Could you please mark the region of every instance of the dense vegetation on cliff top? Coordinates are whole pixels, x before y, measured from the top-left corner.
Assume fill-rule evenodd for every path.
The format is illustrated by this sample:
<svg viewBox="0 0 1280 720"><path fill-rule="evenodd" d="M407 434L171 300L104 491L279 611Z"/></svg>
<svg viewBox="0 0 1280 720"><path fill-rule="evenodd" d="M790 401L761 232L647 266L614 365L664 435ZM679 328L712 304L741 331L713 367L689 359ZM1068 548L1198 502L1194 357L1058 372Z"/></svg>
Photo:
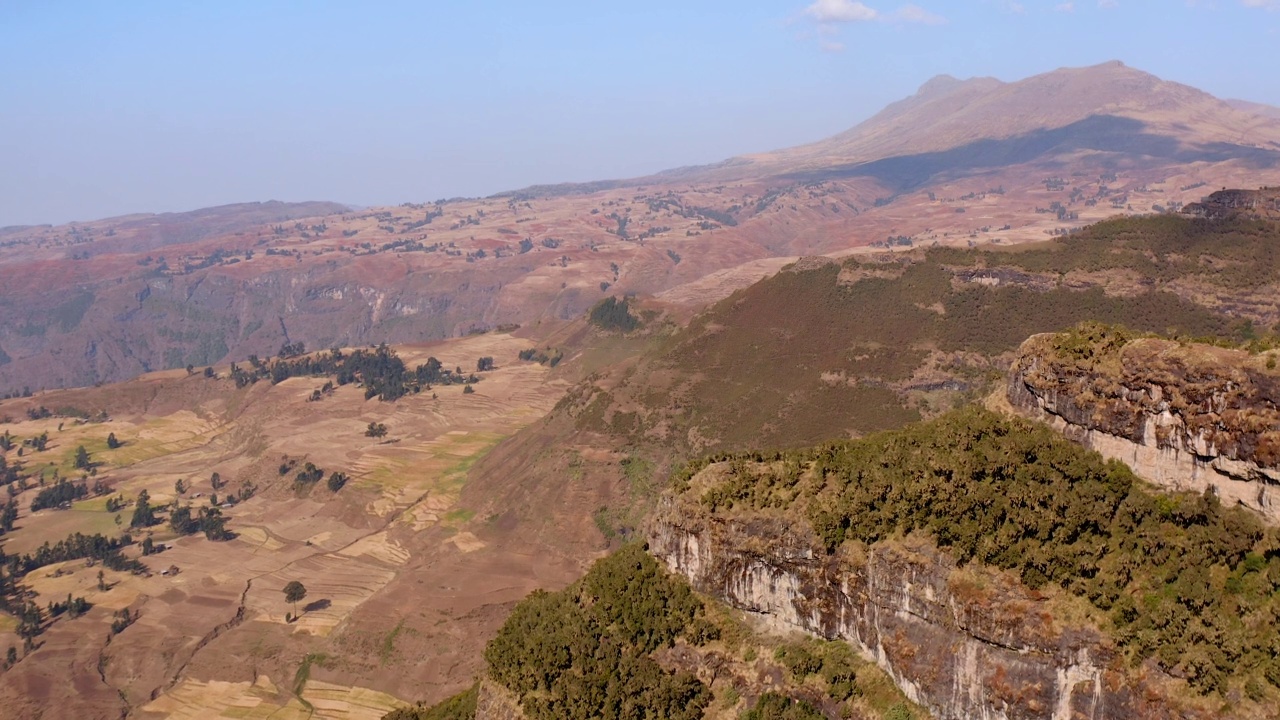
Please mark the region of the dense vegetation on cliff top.
<svg viewBox="0 0 1280 720"><path fill-rule="evenodd" d="M715 628L702 617L702 605L685 584L669 576L640 546L631 545L598 564L578 583L559 593L535 592L517 606L485 653L491 677L518 695L527 716L534 720L558 720L600 718L699 718L711 695L704 685L691 675L666 673L649 654L685 635L697 639Z"/></svg>
<svg viewBox="0 0 1280 720"><path fill-rule="evenodd" d="M898 533L925 532L961 562L978 562L1015 571L1032 588L1052 583L1086 599L1105 616L1104 627L1135 663L1150 658L1203 693L1240 685L1251 697L1262 697L1264 683L1280 686L1280 533L1264 527L1244 509L1222 507L1214 495L1160 494L1144 487L1126 466L1083 449L1035 423L1008 419L971 407L932 421L854 441L769 456L729 457L721 479L701 493L700 502L711 511L801 508L822 541L831 548L850 541L874 543ZM690 466L677 485L687 489L690 475L708 464L709 460Z"/></svg>
<svg viewBox="0 0 1280 720"><path fill-rule="evenodd" d="M489 676L515 694L530 720L586 720L596 718L667 718L675 720L700 718L712 695L705 685L688 673L668 673L651 656L652 651L671 645L679 636L702 642L718 632L705 617L703 605L681 579L669 575L642 547L632 544L597 562L582 580L560 592L535 591L517 606L485 652ZM464 694L433 708L404 708L387 716L389 720L448 720L473 717L475 702Z"/></svg>

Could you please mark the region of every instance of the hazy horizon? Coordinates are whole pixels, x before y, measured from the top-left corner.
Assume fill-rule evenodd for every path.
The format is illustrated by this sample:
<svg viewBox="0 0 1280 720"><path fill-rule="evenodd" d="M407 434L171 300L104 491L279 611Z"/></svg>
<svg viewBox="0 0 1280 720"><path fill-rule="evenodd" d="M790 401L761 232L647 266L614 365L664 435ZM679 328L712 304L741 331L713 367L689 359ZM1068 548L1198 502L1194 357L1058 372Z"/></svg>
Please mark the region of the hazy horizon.
<svg viewBox="0 0 1280 720"><path fill-rule="evenodd" d="M563 2L544 7L508 2L432 9L402 2L350 6L229 2L196 9L149 2L109 8L85 3L0 8L0 73L6 105L0 123L0 227L90 220L133 213L182 211L237 202L326 200L357 205L378 205L495 193L532 185L632 177L815 141L850 128L939 74L1016 80L1046 71L1113 60L1227 98L1280 106L1280 78L1253 69L1274 66L1280 31L1280 0L1233 0L1163 4L1155 11L1135 1L896 3L815 0L746 7L717 0L693 7L668 1L643 7ZM1196 28L1196 48L1171 42Z"/></svg>

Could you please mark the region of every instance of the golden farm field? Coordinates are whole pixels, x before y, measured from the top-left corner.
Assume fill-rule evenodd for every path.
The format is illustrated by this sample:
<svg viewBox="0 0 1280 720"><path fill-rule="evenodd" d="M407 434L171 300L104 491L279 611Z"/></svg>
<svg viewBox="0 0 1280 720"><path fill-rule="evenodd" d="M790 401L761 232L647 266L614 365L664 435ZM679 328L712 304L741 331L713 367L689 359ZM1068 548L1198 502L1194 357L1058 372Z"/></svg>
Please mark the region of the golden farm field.
<svg viewBox="0 0 1280 720"><path fill-rule="evenodd" d="M62 673L86 688L71 705L91 714L105 711L112 695L138 717L379 717L400 701L380 687L397 687L397 678L356 676L358 682L342 681L347 665L374 667L387 661L386 648L358 641L370 630L348 628L350 618L372 600L401 606L408 598L387 598L396 577L432 556L485 547L471 532L458 532L475 514L456 505L472 466L504 438L548 412L567 383L551 379L547 367L515 359L530 342L509 335L486 334L400 352L411 365L433 354L449 366L474 367L479 356L495 357L497 369L482 373L473 393L447 385L391 402L366 400L357 386L340 387L317 402L309 400L324 378L294 378L272 386L268 381L237 389L229 380L175 375L137 380L174 394L212 382L225 387L196 405L157 415L135 406L113 412L109 393L88 389L41 395L43 405L102 406L108 419L88 423L54 417L4 424L16 442L48 433L44 451L7 452L6 461L45 475L45 489L61 478L104 484L109 492L74 500L66 509L29 510L40 484L16 495L21 511L14 531L3 537L6 553L29 553L74 534L133 535L126 555L138 558L137 543L148 537L166 549L141 559L151 574L135 575L107 570L81 559L38 568L24 579L37 604L83 595L92 607L83 618L58 618L0 683L0 701L36 708L58 689L46 680ZM172 532L166 519L174 506L209 507L216 496L234 539L222 542ZM308 465L349 478L336 493L322 482L301 485L294 476ZM129 528L143 491L160 522L151 528ZM294 621L280 588L293 579L307 587ZM14 619L0 614L0 644L16 641ZM114 635L107 626L127 608L133 623ZM90 470L75 467L77 449L83 445L92 462ZM383 423L389 431L379 439L365 434L370 423ZM386 615L381 635L391 633L403 619ZM409 601L429 610L435 602L429 594ZM455 612L446 604L432 614ZM109 433L121 444L108 448Z"/></svg>

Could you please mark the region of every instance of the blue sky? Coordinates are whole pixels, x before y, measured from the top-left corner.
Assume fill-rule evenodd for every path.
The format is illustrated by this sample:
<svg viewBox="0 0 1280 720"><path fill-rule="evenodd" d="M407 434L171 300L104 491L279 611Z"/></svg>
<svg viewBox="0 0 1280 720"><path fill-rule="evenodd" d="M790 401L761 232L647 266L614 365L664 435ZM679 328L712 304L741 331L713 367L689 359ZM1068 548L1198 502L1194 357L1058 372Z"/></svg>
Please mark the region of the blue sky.
<svg viewBox="0 0 1280 720"><path fill-rule="evenodd" d="M181 210L239 201L324 199L361 204L385 204L487 194L532 184L623 177L813 141L848 128L940 73L1013 80L1059 67L1089 65L1112 59L1219 95L1280 105L1280 0L1080 0L1076 1L922 0L912 4L875 0L576 2L288 2L220 0L210 3L0 0L0 226L90 219L133 212Z"/></svg>

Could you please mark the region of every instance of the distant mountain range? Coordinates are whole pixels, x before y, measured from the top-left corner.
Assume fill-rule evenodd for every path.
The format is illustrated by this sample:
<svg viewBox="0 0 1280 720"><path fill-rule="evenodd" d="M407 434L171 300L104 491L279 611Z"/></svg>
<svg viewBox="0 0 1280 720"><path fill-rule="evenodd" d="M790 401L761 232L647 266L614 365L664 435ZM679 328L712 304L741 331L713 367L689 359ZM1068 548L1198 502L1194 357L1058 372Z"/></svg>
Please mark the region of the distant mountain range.
<svg viewBox="0 0 1280 720"><path fill-rule="evenodd" d="M0 231L0 393L125 379L144 371L272 354L287 341L322 347L438 338L501 325L576 317L607 294L636 293L689 309L703 306L804 255L843 255L864 248L1023 242L1044 239L1113 215L1173 211L1223 187L1247 188L1279 184L1280 122L1276 108L1218 98L1113 62L1093 67L1059 70L1014 82L941 76L848 131L815 143L632 179L529 188L486 198L358 209L330 203L254 203L195 211Z"/></svg>

